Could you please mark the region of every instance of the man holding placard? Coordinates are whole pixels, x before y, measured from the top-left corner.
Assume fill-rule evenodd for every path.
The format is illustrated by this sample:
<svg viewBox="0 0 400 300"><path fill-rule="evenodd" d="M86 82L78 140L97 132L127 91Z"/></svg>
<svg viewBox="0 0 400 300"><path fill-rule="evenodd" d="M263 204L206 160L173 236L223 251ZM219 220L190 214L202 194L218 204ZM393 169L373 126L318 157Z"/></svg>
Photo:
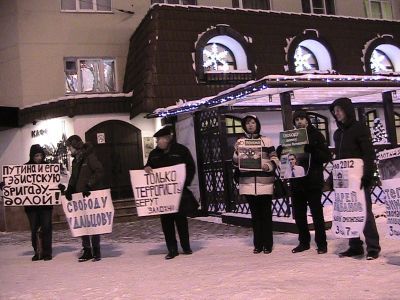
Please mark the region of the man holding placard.
<svg viewBox="0 0 400 300"><path fill-rule="evenodd" d="M195 164L189 149L183 145L178 143L174 140L174 134L172 125L166 125L154 134L154 136L157 140L157 147L150 152L148 160L144 169L146 173L153 173L153 169L160 168L182 164L185 164L186 174L181 200L181 207L183 201L187 201L189 199L185 199L185 195L191 195L190 191L186 189L191 183L195 174ZM176 225L182 248L184 254L192 254L189 239L188 223L186 215L183 213L178 212L176 213L168 213L160 215L162 227L168 249L168 253L165 257L165 259L172 259L179 255L175 233L175 225Z"/></svg>
<svg viewBox="0 0 400 300"><path fill-rule="evenodd" d="M367 260L372 260L378 258L381 248L379 242L379 237L372 209L372 204L370 195L370 191L373 181L374 166L375 154L369 129L359 121L356 120L355 111L352 103L349 98L340 98L331 103L330 110L336 120L338 128L334 133L334 137L336 153L336 160L343 160L336 163L336 170L334 161L334 167L336 174L336 185L334 177L334 188L350 186L353 180L346 179L346 172L350 172L357 167L357 160L362 159L362 166L360 172L360 190L363 189L365 195L366 215L365 224L363 230L367 247ZM343 211L356 211L358 207L363 205L363 203L357 203L357 191L354 191L347 196L343 192L343 197L340 195L340 204L336 206ZM349 239L349 249L339 254L342 257L347 257L360 256L364 254L363 243L359 237L353 237ZM352 218L346 217L353 222L357 222L356 218Z"/></svg>
<svg viewBox="0 0 400 300"><path fill-rule="evenodd" d="M67 139L66 144L69 151L74 158L72 165L72 171L67 190L65 192L65 196L68 201L72 200L72 194L81 193L83 197L87 197L90 195L90 191L97 190L101 187L101 183L103 176L103 166L97 158L93 151L93 147L88 143L84 143L78 135L72 135ZM82 262L90 260L97 261L101 259L100 244L100 234L95 234L90 236L85 234L82 238L83 253L77 261Z"/></svg>

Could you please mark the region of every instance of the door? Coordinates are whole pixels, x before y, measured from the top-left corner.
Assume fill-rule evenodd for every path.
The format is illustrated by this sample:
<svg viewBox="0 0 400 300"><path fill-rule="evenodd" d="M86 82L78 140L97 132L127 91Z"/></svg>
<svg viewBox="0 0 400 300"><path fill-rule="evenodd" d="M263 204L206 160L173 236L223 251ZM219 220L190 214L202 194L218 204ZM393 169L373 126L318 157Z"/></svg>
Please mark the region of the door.
<svg viewBox="0 0 400 300"><path fill-rule="evenodd" d="M92 143L95 152L98 158L102 163L105 171L104 182L105 186L111 188L111 193L114 200L118 199L129 198L133 196L130 181L129 170L143 168L142 144L141 131L137 128L129 123L117 120L110 120L98 124L87 131L85 135L86 141Z"/></svg>

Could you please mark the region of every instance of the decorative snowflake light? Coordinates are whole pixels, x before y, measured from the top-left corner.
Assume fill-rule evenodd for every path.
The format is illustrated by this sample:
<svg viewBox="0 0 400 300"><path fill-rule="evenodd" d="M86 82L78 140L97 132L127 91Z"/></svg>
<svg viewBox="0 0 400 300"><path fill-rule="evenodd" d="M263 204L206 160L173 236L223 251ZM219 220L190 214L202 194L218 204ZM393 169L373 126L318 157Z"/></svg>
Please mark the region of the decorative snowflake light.
<svg viewBox="0 0 400 300"><path fill-rule="evenodd" d="M374 50L372 53L371 57L370 62L371 69L373 73L387 72L393 70L393 68L390 62L385 54L380 52L381 51Z"/></svg>
<svg viewBox="0 0 400 300"><path fill-rule="evenodd" d="M312 57L311 53L304 53L302 47L298 46L300 47L297 47L295 52L294 59L295 71L297 72L301 72L312 69L312 67L310 64L310 60Z"/></svg>
<svg viewBox="0 0 400 300"><path fill-rule="evenodd" d="M218 50L218 46L214 43L211 47L211 52L206 49L203 50L203 54L207 57L206 58L203 65L204 68L210 68L213 70L218 70L227 71L229 70L229 66L225 59L228 55L228 51L223 51L219 52ZM221 65L220 69L218 66Z"/></svg>

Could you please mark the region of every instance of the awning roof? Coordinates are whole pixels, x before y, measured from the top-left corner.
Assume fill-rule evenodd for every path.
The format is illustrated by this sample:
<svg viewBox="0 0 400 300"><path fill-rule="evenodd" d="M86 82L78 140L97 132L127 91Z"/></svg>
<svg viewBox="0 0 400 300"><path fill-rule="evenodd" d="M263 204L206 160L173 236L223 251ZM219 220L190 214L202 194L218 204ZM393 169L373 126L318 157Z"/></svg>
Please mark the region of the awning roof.
<svg viewBox="0 0 400 300"><path fill-rule="evenodd" d="M382 98L381 93L389 91L397 91L398 97L393 99L393 103L400 103L400 76L370 76L348 75L310 75L289 76L281 75L270 75L256 81L250 81L246 83L238 85L213 96L191 101L180 101L175 105L164 108L159 108L147 116L150 118L155 117L164 117L193 112L218 106L280 106L280 100L279 94L286 92L293 92L292 105L327 104L332 103L336 98L345 97L351 98L353 102L381 102Z"/></svg>

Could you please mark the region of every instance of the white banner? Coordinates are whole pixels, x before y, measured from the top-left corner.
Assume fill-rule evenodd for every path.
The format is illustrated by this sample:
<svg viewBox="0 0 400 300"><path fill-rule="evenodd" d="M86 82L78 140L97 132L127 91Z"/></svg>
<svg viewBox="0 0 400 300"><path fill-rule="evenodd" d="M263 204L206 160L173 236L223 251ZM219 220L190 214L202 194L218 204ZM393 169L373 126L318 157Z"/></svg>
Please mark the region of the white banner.
<svg viewBox="0 0 400 300"><path fill-rule="evenodd" d="M5 185L3 188L3 200L5 206L27 206L50 205L56 205L61 204L60 196L60 192L58 188L61 178L59 164L27 164L23 165L5 165L2 167L3 179Z"/></svg>
<svg viewBox="0 0 400 300"><path fill-rule="evenodd" d="M378 154L379 164L378 163L382 185L382 188L385 194L386 198L385 203L386 207L387 225L387 237L393 239L400 239L400 148L395 149L382 151Z"/></svg>
<svg viewBox="0 0 400 300"><path fill-rule="evenodd" d="M73 237L77 237L87 235L103 234L112 232L114 209L111 196L110 189L106 189L102 190L92 191L88 197L83 197L81 193L72 194L72 200L68 201L65 197L62 197L62 201L63 209L71 231Z"/></svg>
<svg viewBox="0 0 400 300"><path fill-rule="evenodd" d="M138 216L143 216L165 214L178 212L181 196L186 176L186 172L185 163L168 167L153 169L153 173L147 173L143 170L130 170L130 177Z"/></svg>
<svg viewBox="0 0 400 300"><path fill-rule="evenodd" d="M359 237L364 228L366 220L366 202L364 189L360 189L361 182L361 178L363 174L363 163L362 159L342 159L342 160L333 160L333 182L335 193L332 230L337 237L344 238L348 238Z"/></svg>

